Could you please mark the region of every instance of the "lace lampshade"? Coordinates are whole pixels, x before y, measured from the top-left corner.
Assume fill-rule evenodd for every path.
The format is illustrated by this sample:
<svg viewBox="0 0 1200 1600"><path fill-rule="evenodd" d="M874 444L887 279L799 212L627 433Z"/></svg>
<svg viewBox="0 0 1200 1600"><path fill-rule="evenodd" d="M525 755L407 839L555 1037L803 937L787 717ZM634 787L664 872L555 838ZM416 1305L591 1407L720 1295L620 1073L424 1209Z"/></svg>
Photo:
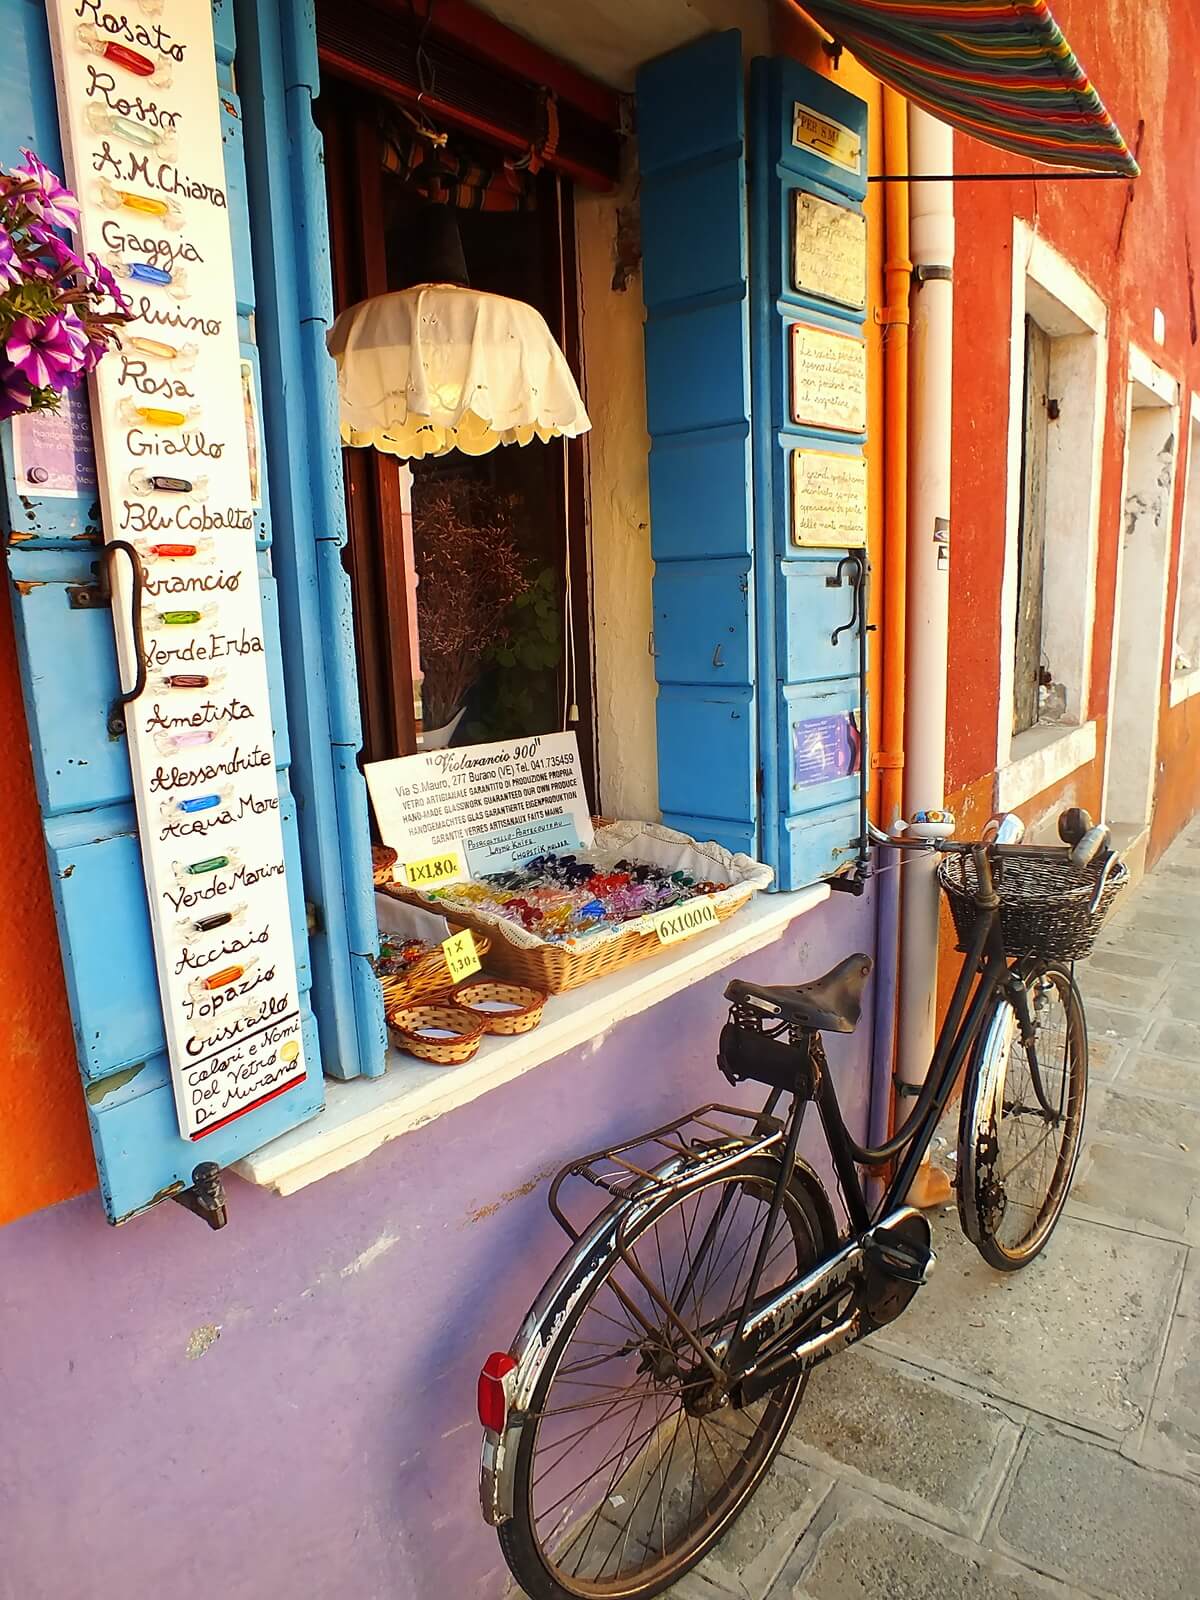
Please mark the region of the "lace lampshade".
<svg viewBox="0 0 1200 1600"><path fill-rule="evenodd" d="M450 284L427 284L370 298L342 312L331 328L326 342L338 368L342 441L407 458L439 455L456 448L470 455L481 455L500 445L578 436L592 426L567 362L542 316L527 303Z"/></svg>

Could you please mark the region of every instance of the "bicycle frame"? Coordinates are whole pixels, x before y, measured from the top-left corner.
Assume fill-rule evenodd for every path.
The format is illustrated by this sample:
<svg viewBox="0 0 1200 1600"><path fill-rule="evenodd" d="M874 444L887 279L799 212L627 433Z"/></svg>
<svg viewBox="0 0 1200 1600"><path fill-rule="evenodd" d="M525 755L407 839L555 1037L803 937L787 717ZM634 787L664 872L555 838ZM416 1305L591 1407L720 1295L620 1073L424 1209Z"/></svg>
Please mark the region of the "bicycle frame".
<svg viewBox="0 0 1200 1600"><path fill-rule="evenodd" d="M796 1094L786 1120L781 1166L744 1299L732 1334L719 1342L726 1381L735 1386L746 1371L754 1371L768 1346L772 1349L770 1370L795 1367L795 1350L803 1350L802 1364L810 1364L859 1336L859 1328L845 1324L806 1340L801 1337L820 1305L806 1314L805 1304L815 1296L842 1295L851 1273L840 1268L858 1268L872 1228L907 1211L904 1201L998 990L1009 989L1023 1034L1033 1039L1024 980L1026 962L1010 960L1004 949L997 906L981 903L946 1015L937 1038L923 1097L927 1102L914 1128L905 1130L901 1152L889 1184L873 1210L868 1201L859 1167L883 1164L891 1155L856 1147L845 1127L832 1074L827 1067L819 1034L812 1038L816 1069L813 1096L850 1220L851 1239L804 1277L774 1292L766 1306L757 1303L761 1273L792 1170L808 1100ZM688 1277L694 1274L721 1214L718 1210L700 1244ZM760 1116L770 1119L785 1090L773 1089ZM797 1328L789 1343L780 1343L792 1329L781 1316L794 1303ZM770 1336L760 1340L752 1337L765 1322Z"/></svg>

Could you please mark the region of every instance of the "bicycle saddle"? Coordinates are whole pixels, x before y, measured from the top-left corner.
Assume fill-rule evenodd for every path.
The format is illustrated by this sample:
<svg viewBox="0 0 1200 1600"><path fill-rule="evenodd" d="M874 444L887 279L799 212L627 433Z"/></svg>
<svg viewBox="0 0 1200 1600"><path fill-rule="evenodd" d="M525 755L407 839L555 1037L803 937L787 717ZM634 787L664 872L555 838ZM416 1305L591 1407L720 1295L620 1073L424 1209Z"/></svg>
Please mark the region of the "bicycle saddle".
<svg viewBox="0 0 1200 1600"><path fill-rule="evenodd" d="M762 1001L789 1023L819 1031L852 1033L861 1015L862 993L873 965L871 958L861 952L846 958L822 977L810 983L791 986L769 986L733 979L725 989L725 998L733 1003Z"/></svg>

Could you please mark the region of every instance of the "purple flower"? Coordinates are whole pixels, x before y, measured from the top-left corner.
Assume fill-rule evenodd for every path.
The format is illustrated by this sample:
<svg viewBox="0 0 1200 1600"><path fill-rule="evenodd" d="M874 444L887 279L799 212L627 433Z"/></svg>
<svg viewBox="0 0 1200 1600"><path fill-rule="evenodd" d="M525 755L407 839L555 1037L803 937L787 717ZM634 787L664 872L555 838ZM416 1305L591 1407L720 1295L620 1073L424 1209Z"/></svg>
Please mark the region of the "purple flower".
<svg viewBox="0 0 1200 1600"><path fill-rule="evenodd" d="M6 287L19 284L24 274L21 262L15 246L7 230L0 226L0 293Z"/></svg>
<svg viewBox="0 0 1200 1600"><path fill-rule="evenodd" d="M69 268L73 271L87 273L88 267L85 260L55 232L44 224L34 223L28 229L29 235L53 255L57 270Z"/></svg>
<svg viewBox="0 0 1200 1600"><path fill-rule="evenodd" d="M131 303L121 288L112 272L94 253L88 256L90 274L102 292L113 300L121 312L128 314L131 309Z"/></svg>
<svg viewBox="0 0 1200 1600"><path fill-rule="evenodd" d="M36 192L26 194L22 197L26 205L40 213L43 219L54 226L73 229L79 225L80 207L75 196L61 181L32 151L22 148L21 153L26 159L24 165L13 169L15 176L36 183Z"/></svg>
<svg viewBox="0 0 1200 1600"><path fill-rule="evenodd" d="M61 313L37 322L26 315L15 320L9 333L4 353L8 363L35 388L56 388L67 375L84 370L87 354L87 335L78 317L70 307Z"/></svg>
<svg viewBox="0 0 1200 1600"><path fill-rule="evenodd" d="M0 422L28 410L32 399L32 388L24 376L0 358Z"/></svg>

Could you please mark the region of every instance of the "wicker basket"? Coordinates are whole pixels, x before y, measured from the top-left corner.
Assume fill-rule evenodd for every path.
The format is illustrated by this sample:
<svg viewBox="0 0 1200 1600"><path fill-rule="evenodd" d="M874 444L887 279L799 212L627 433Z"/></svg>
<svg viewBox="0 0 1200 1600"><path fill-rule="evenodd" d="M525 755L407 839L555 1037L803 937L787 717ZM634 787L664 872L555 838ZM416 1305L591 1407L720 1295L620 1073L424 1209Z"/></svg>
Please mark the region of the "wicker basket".
<svg viewBox="0 0 1200 1600"><path fill-rule="evenodd" d="M491 941L487 965L490 972L519 985L547 994L561 993L624 968L659 952L663 947L656 933L634 930L605 941L571 947L540 942L533 946L520 946L505 937L505 929L494 921L485 921L456 904L452 913L453 924L472 928L478 950L484 937ZM748 886L745 892L732 897L727 892L716 906L717 920L724 921L747 904L755 890ZM448 907L425 899L401 885L394 885L387 891L399 898L446 916L451 914Z"/></svg>
<svg viewBox="0 0 1200 1600"><path fill-rule="evenodd" d="M503 918L477 912L467 906L426 899L418 890L394 882L380 885L381 892L447 919L454 926L470 927L478 942L482 934L491 940L488 971L519 985L547 994L563 992L612 973L658 953L664 947L645 917L636 920L620 933L581 939L576 945L550 944L526 933ZM597 854L663 862L669 855L677 865L686 859L695 876L717 880L741 879L710 897L718 920L723 922L747 904L757 889L771 883L771 870L743 856L735 856L714 844L699 844L680 833L657 824L615 823L596 831Z"/></svg>
<svg viewBox="0 0 1200 1600"><path fill-rule="evenodd" d="M513 1035L525 1033L536 1027L541 1021L547 997L545 993L516 984L497 981L485 977L470 978L460 984L451 997L454 1005L469 1011L479 1019L486 1033L497 1035ZM502 1010L491 1010L489 1002L504 1006Z"/></svg>
<svg viewBox="0 0 1200 1600"><path fill-rule="evenodd" d="M379 979L386 1010L448 996L453 988L453 981L447 967L444 954L440 946L433 946L400 974L380 974ZM476 952L481 959L488 953L491 941L484 935L476 933L474 937Z"/></svg>
<svg viewBox="0 0 1200 1600"><path fill-rule="evenodd" d="M450 1004L424 1004L404 1006L387 1010L387 1020L393 1043L400 1049L419 1058L440 1065L464 1064L476 1054L485 1031L478 1017L466 1009Z"/></svg>
<svg viewBox="0 0 1200 1600"><path fill-rule="evenodd" d="M1119 862L1102 881L1091 867L1077 867L1064 857L1010 856L993 868L996 889L1000 899L1000 922L1005 949L1013 956L1034 956L1068 963L1089 956L1115 897L1128 880L1128 870ZM960 943L968 941L979 914L973 898L978 880L973 859L968 854L944 858L938 866L938 877L949 901Z"/></svg>

